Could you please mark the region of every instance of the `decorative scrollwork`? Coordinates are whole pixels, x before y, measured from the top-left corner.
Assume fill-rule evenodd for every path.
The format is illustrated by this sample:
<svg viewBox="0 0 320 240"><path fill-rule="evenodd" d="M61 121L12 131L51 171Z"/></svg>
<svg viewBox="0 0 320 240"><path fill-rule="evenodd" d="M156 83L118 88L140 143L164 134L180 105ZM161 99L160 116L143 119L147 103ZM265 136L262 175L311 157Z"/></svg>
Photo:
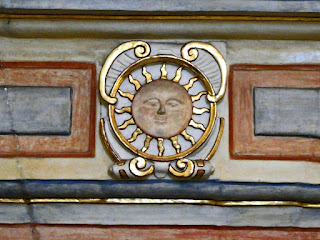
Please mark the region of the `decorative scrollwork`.
<svg viewBox="0 0 320 240"><path fill-rule="evenodd" d="M177 161L176 164L177 168L181 171L176 171L175 168L172 167L170 163L169 167L169 172L175 176L176 177L180 177L187 178L189 177L194 173L195 165L193 161L188 159L181 159Z"/></svg>
<svg viewBox="0 0 320 240"><path fill-rule="evenodd" d="M223 57L217 49L212 46L212 45L200 42L190 42L185 45L181 50L181 54L183 58L189 61L193 61L197 59L199 53L198 52L197 48L202 49L208 52L216 61L217 62L220 69L221 75L221 85L219 90L217 94L215 95L208 94L207 97L208 101L215 103L219 102L223 97L225 93L226 89L227 77L227 68L226 63Z"/></svg>
<svg viewBox="0 0 320 240"><path fill-rule="evenodd" d="M183 58L189 61L195 61L198 57L199 54L197 49L194 48L196 47L191 47L189 42L189 46L187 43L181 50L181 54Z"/></svg>
<svg viewBox="0 0 320 240"><path fill-rule="evenodd" d="M113 97L110 97L106 92L106 77L108 73L111 66L117 57L122 53L128 50L135 48L135 56L139 58L147 57L150 53L150 47L148 43L141 41L130 41L132 42L127 42L122 44L118 47L112 51L106 60L102 68L100 75L100 84L99 88L102 99L104 99L107 103L111 104L115 104L117 102L117 98Z"/></svg>
<svg viewBox="0 0 320 240"><path fill-rule="evenodd" d="M147 162L144 158L140 157L137 157L131 160L130 159L129 168L130 172L134 175L138 177L144 177L149 175L153 173L154 169L154 166L150 166L150 168L146 170L141 170L143 169L147 166Z"/></svg>
<svg viewBox="0 0 320 240"><path fill-rule="evenodd" d="M100 125L105 130L100 133L106 138L106 133L119 139L122 144L132 152L129 158L124 153L125 159L117 159L117 163L110 168L110 172L119 179L146 179L153 174L157 178L164 178L169 174L175 179L206 179L213 173L214 168L208 161L216 151L222 135L223 125L223 119L221 119L219 133L213 147L205 159L194 159L196 155L191 155L193 160L187 159L190 154L202 150L201 146L205 143L211 134L216 121L217 113L216 103L225 95L227 70L225 61L220 53L211 45L199 42L190 42L181 48L182 58L177 56L161 54L149 56L151 51L150 46L145 41L133 41L122 44L113 50L106 60L101 71L99 88L102 99L108 103L108 116L110 127L105 129L105 124ZM221 84L218 93L216 94L211 83L206 75L193 63L199 56L199 49L207 51L216 61L221 73ZM176 99L179 95L178 102L188 103L181 108L176 108L174 117L156 121L152 118L145 118L149 113L141 114L141 107L148 100L157 98L157 111L150 111L151 116L165 114L167 99ZM119 73L110 92L106 93L107 79L114 79L115 72L109 72L110 68L117 67L112 65L121 54L131 49L128 56L131 60L119 62L125 69ZM188 82L179 80L188 77L183 71L187 71L193 75ZM174 68L171 66L177 67L175 77L169 77ZM203 121L199 121L197 117L193 118L193 115L203 115ZM160 79L155 73L155 68L160 70ZM201 129L203 134L193 137L194 132L199 133ZM203 101L205 96L210 103ZM135 74L140 70L142 74ZM142 58L132 63L137 58ZM119 99L119 105L115 105ZM210 141L210 147L214 144Z"/></svg>
<svg viewBox="0 0 320 240"><path fill-rule="evenodd" d="M135 56L139 58L141 58L149 56L150 52L150 47L148 43L142 41L138 41L135 50Z"/></svg>

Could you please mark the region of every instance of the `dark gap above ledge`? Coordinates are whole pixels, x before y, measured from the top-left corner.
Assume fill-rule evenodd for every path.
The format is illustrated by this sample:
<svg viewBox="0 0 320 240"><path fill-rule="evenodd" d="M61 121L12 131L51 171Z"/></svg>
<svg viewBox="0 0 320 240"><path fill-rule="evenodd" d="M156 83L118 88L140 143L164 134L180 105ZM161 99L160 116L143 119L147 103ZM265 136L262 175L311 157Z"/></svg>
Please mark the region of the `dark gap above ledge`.
<svg viewBox="0 0 320 240"><path fill-rule="evenodd" d="M252 1L248 0L222 1L198 0L162 0L154 1L155 4L150 4L153 0L119 0L99 1L97 0L87 1L73 0L75 1L61 0L52 1L40 0L33 0L29 1L19 0L0 0L0 13L21 14L70 14L93 15L150 15L148 16L157 15L169 16L184 15L240 15L263 16L319 16L320 10L320 2L313 0L304 1L290 0L274 0Z"/></svg>

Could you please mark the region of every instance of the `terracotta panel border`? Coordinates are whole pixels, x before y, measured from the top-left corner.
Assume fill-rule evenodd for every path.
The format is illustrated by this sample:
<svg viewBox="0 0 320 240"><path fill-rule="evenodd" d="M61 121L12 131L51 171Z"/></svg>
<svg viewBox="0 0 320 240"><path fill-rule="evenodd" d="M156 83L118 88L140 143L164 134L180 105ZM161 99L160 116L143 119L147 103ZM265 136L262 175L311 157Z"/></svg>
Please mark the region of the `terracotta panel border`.
<svg viewBox="0 0 320 240"><path fill-rule="evenodd" d="M159 240L184 239L195 240L202 239L225 240L253 239L257 240L262 239L276 240L289 239L299 239L303 240L310 239L320 239L320 229L311 228L307 229L295 228L273 228L251 227L236 227L196 226L113 226L85 225L81 226L77 225L73 226L67 225L35 225L34 229L40 239L44 239L48 240L66 237L68 238L77 237L84 240L88 239L92 240L105 239L142 239Z"/></svg>
<svg viewBox="0 0 320 240"><path fill-rule="evenodd" d="M229 83L229 146L230 158L235 159L260 160L284 160L309 161L320 162L320 139L316 139L301 137L262 136L254 136L254 129L253 87L266 87L311 88L320 88L320 65L260 65L238 64L230 66ZM307 71L309 76L304 75ZM265 77L269 77L267 82Z"/></svg>
<svg viewBox="0 0 320 240"><path fill-rule="evenodd" d="M320 239L320 229L314 228L309 228L267 227L233 227L225 226L221 227L213 226L124 226L117 225L113 226L89 225L53 225L31 224L18 224L6 225L0 225L0 239L44 239L48 240L53 239L85 239L95 240L102 239L106 240L111 239L159 239L163 240L168 239L208 239L221 240L226 239L230 240L247 239L268 239L272 240L295 239Z"/></svg>
<svg viewBox="0 0 320 240"><path fill-rule="evenodd" d="M96 67L94 63L78 62L0 62L0 86L22 86L67 87L71 87L73 91L72 102L72 127L70 136L46 136L30 135L26 136L0 135L0 157L94 157L95 151L95 126L96 104ZM6 69L21 70L30 75L34 72L39 73L44 69L49 71L42 72L44 78L38 77L31 80L28 76L24 77L16 77L12 74L7 72L5 74ZM59 71L63 76L59 76Z"/></svg>

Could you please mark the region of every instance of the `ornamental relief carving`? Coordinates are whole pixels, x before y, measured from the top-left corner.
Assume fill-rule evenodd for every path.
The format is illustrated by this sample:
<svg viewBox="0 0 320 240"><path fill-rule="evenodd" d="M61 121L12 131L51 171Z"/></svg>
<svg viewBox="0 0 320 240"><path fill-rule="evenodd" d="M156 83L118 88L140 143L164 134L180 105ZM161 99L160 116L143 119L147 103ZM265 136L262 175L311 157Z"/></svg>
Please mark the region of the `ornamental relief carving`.
<svg viewBox="0 0 320 240"><path fill-rule="evenodd" d="M224 118L217 118L217 105L224 95L226 90L227 69L225 60L217 49L210 44L199 42L190 42L181 47L181 56L174 51L158 44L153 51L153 45L143 41L130 41L122 44L111 52L101 69L99 90L103 104L101 115L100 127L102 139L108 152L112 156L115 163L110 169L114 177L122 179L131 179L162 178L170 177L176 179L207 179L215 170L209 161L214 155L218 147L223 132Z"/></svg>

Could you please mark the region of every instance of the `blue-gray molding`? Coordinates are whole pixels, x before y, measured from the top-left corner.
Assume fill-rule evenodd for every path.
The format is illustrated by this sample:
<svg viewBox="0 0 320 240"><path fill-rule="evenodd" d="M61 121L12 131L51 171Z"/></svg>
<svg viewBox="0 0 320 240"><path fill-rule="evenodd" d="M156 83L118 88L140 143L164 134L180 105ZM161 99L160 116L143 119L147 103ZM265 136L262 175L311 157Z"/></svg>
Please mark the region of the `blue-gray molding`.
<svg viewBox="0 0 320 240"><path fill-rule="evenodd" d="M152 180L146 181L120 181L108 180L104 181L92 180L14 180L10 181L0 181L0 198L134 198L177 199L198 199L224 201L233 200L253 201L258 200L283 201L295 201L309 203L320 203L320 185L313 185L298 183L247 183L212 181L214 180L189 182L163 181Z"/></svg>
<svg viewBox="0 0 320 240"><path fill-rule="evenodd" d="M169 204L84 204L46 203L24 204L11 204L1 203L0 208L0 224L20 223L51 224L87 224L110 225L169 225L173 224L184 225L247 226L282 227L320 227L320 209L307 208L288 206L239 206L227 207L207 205ZM200 199L229 200L287 200L314 203L320 203L320 185L297 184L281 183L277 184L257 183L244 183L209 181L189 182L159 181L141 181L137 182L131 181L102 181L42 180L22 180L18 181L0 181L0 198L119 198L177 198Z"/></svg>

